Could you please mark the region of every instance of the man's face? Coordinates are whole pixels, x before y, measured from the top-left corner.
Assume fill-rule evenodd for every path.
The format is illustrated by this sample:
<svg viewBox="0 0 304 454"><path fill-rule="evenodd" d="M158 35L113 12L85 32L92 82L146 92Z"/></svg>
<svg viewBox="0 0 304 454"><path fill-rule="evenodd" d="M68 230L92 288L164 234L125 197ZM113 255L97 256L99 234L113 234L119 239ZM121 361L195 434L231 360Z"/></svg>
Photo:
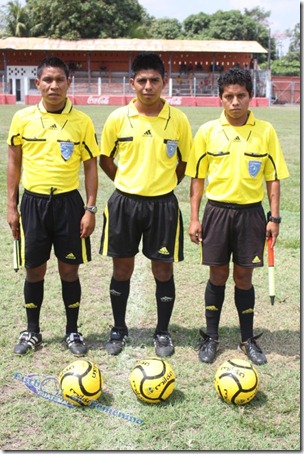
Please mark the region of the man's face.
<svg viewBox="0 0 304 454"><path fill-rule="evenodd" d="M240 126L246 123L248 110L250 101L252 97L252 93L250 95L245 86L243 86L236 84L224 86L224 89L221 100L225 113L227 119L230 124L234 126Z"/></svg>
<svg viewBox="0 0 304 454"><path fill-rule="evenodd" d="M166 84L166 82L158 71L151 69L147 70L142 70L137 73L134 79L130 79L130 84L132 88L135 92L138 99L141 103L147 106L152 105L159 100L162 91Z"/></svg>
<svg viewBox="0 0 304 454"><path fill-rule="evenodd" d="M65 104L66 100L67 91L70 85L70 81L67 77L63 69L55 67L44 67L40 79L35 80L36 87L40 90L43 101L44 106L47 111L54 112L59 110L63 108Z"/></svg>

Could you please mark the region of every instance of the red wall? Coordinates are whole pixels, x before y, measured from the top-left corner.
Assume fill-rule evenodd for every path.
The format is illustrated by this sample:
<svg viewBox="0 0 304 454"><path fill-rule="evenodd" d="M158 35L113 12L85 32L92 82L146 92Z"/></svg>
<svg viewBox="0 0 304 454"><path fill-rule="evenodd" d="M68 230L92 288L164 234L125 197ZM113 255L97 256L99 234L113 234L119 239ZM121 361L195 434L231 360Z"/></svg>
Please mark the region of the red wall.
<svg viewBox="0 0 304 454"><path fill-rule="evenodd" d="M125 105L130 102L133 97L131 94L126 96L120 95L76 95L74 96L69 96L74 105ZM221 105L219 97L215 96L205 97L201 97L171 96L173 97L164 96L171 105L180 106L189 106L196 107L194 106L213 107L220 107ZM269 105L269 101L268 98L253 98L251 102L251 107L264 107ZM37 104L41 98L40 95L27 95L25 98L25 104L31 105L33 104Z"/></svg>
<svg viewBox="0 0 304 454"><path fill-rule="evenodd" d="M0 94L0 104L16 104L16 99L15 95L5 94Z"/></svg>
<svg viewBox="0 0 304 454"><path fill-rule="evenodd" d="M291 103L300 103L301 90L301 86L300 77L296 76L271 76L272 86L272 93L276 98L278 104Z"/></svg>

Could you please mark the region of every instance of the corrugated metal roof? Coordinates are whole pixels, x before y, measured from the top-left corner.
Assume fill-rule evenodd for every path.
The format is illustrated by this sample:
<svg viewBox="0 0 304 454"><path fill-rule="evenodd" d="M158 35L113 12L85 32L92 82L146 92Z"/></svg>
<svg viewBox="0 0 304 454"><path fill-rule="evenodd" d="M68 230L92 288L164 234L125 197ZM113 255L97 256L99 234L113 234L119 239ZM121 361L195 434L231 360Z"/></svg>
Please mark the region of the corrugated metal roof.
<svg viewBox="0 0 304 454"><path fill-rule="evenodd" d="M71 51L144 51L167 52L210 52L214 53L218 52L237 53L252 53L257 54L268 52L257 41L237 41L215 40L186 40L142 39L92 39L73 41L59 39L37 38L23 38L9 37L0 39L0 49L28 50Z"/></svg>

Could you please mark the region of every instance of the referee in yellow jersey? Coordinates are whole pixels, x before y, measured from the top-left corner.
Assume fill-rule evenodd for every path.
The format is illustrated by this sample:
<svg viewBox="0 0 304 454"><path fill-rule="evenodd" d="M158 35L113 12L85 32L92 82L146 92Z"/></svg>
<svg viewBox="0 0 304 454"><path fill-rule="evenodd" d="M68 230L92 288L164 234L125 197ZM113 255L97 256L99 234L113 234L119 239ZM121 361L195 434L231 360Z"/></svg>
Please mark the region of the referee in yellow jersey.
<svg viewBox="0 0 304 454"><path fill-rule="evenodd" d="M219 119L203 124L196 134L186 170L186 175L192 177L190 192L191 213L189 233L192 242L202 245L202 263L209 266L209 278L205 291L205 301L206 333L200 330L202 337L199 348L199 359L206 363L212 363L215 359L219 341L218 331L221 311L225 295L225 285L229 275L229 264L231 256L233 261L233 278L235 286L235 303L239 318L241 334L241 341L239 347L253 363L259 365L267 362L266 357L255 340L262 335L253 336L253 325L255 296L252 278L254 268L263 266L263 254L266 237L272 236L272 248L279 234L280 212L280 180L289 176L277 135L271 124L256 118L248 108L253 94L253 86L250 71L237 68L232 68L220 76L218 81L219 95L224 109ZM263 185L265 181L270 207L270 215L267 223L262 205L264 194ZM199 211L204 189L205 178L209 178L206 187L207 202L201 224Z"/></svg>
<svg viewBox="0 0 304 454"><path fill-rule="evenodd" d="M55 57L50 57L41 61L37 70L36 87L41 93L42 98L38 105L27 107L17 112L13 117L8 137L8 163L7 178L8 208L7 217L14 239L20 240L21 256L21 265L25 266L26 272L24 287L24 302L27 318L27 329L21 333L19 340L14 349L14 353L21 355L35 349L42 343L39 320L44 290L44 279L52 246L58 261L58 269L61 280L62 293L66 314L65 342L74 355L84 355L87 350L82 334L78 332L77 324L81 295L81 287L78 274L79 264L91 261L90 237L95 227L96 197L98 184L97 157L100 153L93 124L88 116L74 108L67 96L67 91L70 85L69 70L63 61ZM86 196L86 205L78 191L80 166L83 162ZM18 197L21 172L24 191L20 206L20 214L18 208Z"/></svg>
<svg viewBox="0 0 304 454"><path fill-rule="evenodd" d="M113 273L110 285L110 294L114 323L109 339L105 346L109 354L116 355L121 352L128 338L128 329L126 323L126 310L130 287L130 281L134 268L136 254L141 240L143 254L151 260L152 270L156 285L157 323L154 335L155 352L159 356L171 356L174 352L174 346L168 328L175 300L175 286L173 272L173 262L183 261L183 228L182 217L174 191L175 187L183 178L192 140L190 125L184 113L168 104L160 95L167 81L163 62L156 53L145 52L137 55L132 63L130 85L136 96L128 105L117 109L111 113L104 126L101 141L100 166L113 181L116 189L108 201L104 213L104 221L100 253L113 258Z"/></svg>

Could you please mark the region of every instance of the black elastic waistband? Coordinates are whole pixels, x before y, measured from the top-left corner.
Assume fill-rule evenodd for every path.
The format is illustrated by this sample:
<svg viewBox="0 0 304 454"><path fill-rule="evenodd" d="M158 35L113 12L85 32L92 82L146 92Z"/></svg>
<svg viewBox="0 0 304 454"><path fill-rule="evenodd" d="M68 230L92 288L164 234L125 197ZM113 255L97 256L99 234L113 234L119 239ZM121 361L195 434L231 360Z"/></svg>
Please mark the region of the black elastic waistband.
<svg viewBox="0 0 304 454"><path fill-rule="evenodd" d="M118 189L114 190L118 193L135 200L145 200L152 201L156 200L165 199L171 197L174 192L172 191L168 193L162 195L156 196L144 196L133 194L127 193L122 191Z"/></svg>
<svg viewBox="0 0 304 454"><path fill-rule="evenodd" d="M208 203L213 206L222 207L220 208L241 209L246 209L258 207L262 205L262 202L258 202L250 204L237 204L233 203L221 202L210 200L208 200Z"/></svg>
<svg viewBox="0 0 304 454"><path fill-rule="evenodd" d="M39 198L43 198L50 199L48 198L53 197L57 198L67 196L77 192L77 189L70 191L57 194L55 193L56 189L52 188L50 188L50 193L48 194L42 194L30 191L26 189L24 189L24 193L33 197Z"/></svg>

